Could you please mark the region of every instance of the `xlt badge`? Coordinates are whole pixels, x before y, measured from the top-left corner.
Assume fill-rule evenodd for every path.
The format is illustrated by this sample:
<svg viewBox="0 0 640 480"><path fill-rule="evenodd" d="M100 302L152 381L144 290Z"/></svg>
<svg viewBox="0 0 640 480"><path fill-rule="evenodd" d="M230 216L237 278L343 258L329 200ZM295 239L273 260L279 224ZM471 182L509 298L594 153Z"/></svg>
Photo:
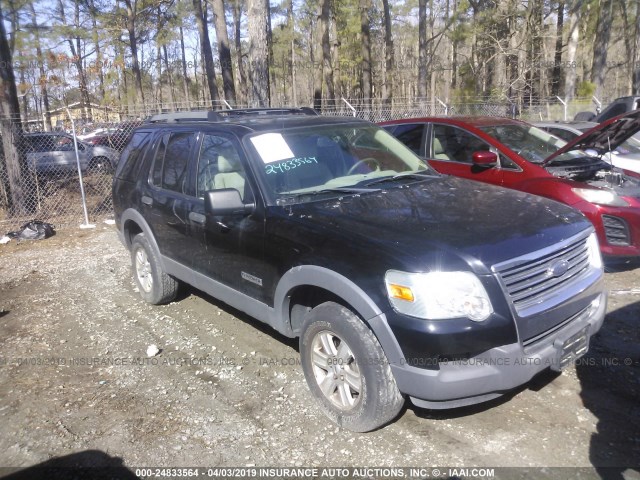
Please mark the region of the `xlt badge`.
<svg viewBox="0 0 640 480"><path fill-rule="evenodd" d="M262 287L263 283L261 278L255 276L250 274L243 271L242 270L241 275L243 279L258 285Z"/></svg>

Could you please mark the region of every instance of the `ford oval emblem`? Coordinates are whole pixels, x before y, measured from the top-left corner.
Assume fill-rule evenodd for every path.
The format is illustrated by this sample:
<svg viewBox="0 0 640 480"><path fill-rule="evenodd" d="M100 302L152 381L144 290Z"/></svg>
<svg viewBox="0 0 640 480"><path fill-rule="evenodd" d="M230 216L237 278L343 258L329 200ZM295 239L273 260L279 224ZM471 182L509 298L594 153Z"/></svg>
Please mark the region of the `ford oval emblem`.
<svg viewBox="0 0 640 480"><path fill-rule="evenodd" d="M547 275L550 277L560 277L565 274L568 270L570 265L569 265L568 261L564 260L557 260L550 265L547 270Z"/></svg>

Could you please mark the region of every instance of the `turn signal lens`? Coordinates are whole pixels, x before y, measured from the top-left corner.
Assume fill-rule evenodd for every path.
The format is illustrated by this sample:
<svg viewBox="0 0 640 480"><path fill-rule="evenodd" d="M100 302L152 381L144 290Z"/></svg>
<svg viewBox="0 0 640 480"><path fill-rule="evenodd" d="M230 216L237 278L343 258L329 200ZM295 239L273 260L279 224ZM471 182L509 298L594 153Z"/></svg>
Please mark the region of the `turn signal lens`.
<svg viewBox="0 0 640 480"><path fill-rule="evenodd" d="M414 296L412 290L408 287L403 286L395 284L389 284L388 287L390 295L393 298L399 299L411 302L415 301L414 300Z"/></svg>

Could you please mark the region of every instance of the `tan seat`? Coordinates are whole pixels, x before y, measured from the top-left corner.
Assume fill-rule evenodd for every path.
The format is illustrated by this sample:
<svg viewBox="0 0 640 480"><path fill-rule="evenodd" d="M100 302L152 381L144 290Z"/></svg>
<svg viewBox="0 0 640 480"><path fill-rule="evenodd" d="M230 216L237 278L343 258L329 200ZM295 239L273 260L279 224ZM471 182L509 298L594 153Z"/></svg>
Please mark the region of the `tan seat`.
<svg viewBox="0 0 640 480"><path fill-rule="evenodd" d="M444 149L440 141L437 137L434 137L433 142L433 154L435 159L450 160L450 157L446 154Z"/></svg>
<svg viewBox="0 0 640 480"><path fill-rule="evenodd" d="M241 198L244 198L245 182L244 172L240 163L239 159L233 159L218 155L218 172L214 178L214 189L233 188L239 191Z"/></svg>

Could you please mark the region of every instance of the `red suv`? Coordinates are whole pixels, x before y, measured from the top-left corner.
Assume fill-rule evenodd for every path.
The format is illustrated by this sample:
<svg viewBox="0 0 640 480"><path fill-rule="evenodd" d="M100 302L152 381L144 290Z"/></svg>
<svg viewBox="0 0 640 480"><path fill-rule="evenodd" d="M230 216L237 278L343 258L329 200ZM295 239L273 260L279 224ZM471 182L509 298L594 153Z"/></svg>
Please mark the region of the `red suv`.
<svg viewBox="0 0 640 480"><path fill-rule="evenodd" d="M596 228L603 255L610 257L640 257L640 179L629 176L597 156L591 156L580 149L589 148L601 155L640 130L640 110L608 121L568 144L559 138L524 122L505 118L486 117L422 118L404 119L385 122L381 125L401 140L417 154L428 159L429 163L439 172L498 185L550 198L577 208L588 217Z"/></svg>

